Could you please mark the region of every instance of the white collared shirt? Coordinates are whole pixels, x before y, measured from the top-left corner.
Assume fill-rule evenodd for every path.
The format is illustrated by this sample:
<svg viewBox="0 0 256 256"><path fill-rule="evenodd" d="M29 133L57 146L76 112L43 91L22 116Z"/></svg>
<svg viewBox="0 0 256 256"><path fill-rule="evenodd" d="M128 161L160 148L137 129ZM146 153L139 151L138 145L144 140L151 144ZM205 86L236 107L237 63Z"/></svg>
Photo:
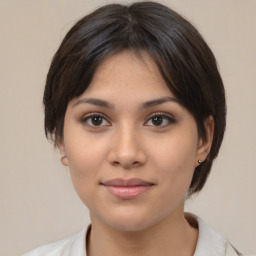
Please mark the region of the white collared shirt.
<svg viewBox="0 0 256 256"><path fill-rule="evenodd" d="M210 228L198 217L189 213L185 214L190 218L194 218L198 224L199 234L195 252L193 256L235 256L242 255L231 245L229 241L220 234L216 232ZM86 256L86 243L85 245L87 230L88 230L85 226L78 234L74 235L62 240L42 246L22 256Z"/></svg>

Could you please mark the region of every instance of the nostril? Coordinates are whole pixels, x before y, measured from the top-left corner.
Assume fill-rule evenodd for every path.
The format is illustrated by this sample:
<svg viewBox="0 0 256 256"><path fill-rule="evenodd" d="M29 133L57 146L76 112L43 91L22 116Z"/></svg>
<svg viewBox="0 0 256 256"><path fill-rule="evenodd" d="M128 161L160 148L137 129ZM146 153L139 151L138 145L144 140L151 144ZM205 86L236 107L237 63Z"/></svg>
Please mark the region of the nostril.
<svg viewBox="0 0 256 256"><path fill-rule="evenodd" d="M146 164L145 163L147 159L145 154L144 151L140 150L129 150L122 148L124 149L114 150L112 148L108 154L107 159L108 161L111 165L116 167L121 166L126 169L135 168L136 168L144 164Z"/></svg>
<svg viewBox="0 0 256 256"><path fill-rule="evenodd" d="M120 163L119 161L115 161L111 163L115 166L117 166L121 165L125 168L131 168L139 166L141 163L139 161L135 161L131 163Z"/></svg>
<svg viewBox="0 0 256 256"><path fill-rule="evenodd" d="M113 164L115 166L121 164L117 161L114 161Z"/></svg>

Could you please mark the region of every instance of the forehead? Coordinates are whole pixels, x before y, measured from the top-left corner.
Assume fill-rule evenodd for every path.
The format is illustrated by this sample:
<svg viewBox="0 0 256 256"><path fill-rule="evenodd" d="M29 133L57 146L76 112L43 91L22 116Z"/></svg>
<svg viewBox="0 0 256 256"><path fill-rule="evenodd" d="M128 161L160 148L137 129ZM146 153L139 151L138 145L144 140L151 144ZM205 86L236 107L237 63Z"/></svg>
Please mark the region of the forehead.
<svg viewBox="0 0 256 256"><path fill-rule="evenodd" d="M120 94L124 92L132 92L136 97L136 93L142 94L147 98L147 94L151 94L153 93L157 96L165 96L163 95L173 96L173 95L160 73L157 66L151 57L145 52L141 52L138 54L127 50L114 55L107 58L99 65L89 86L84 93L89 94L96 92L105 95L109 93L114 94Z"/></svg>

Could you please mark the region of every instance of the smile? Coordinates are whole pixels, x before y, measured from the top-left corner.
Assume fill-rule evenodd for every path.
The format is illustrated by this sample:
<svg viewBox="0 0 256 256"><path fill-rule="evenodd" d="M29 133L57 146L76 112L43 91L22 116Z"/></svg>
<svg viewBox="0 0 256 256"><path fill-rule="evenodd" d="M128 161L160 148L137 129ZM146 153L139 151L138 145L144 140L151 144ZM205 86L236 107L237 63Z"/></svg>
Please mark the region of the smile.
<svg viewBox="0 0 256 256"><path fill-rule="evenodd" d="M115 179L100 183L103 185L109 193L121 199L132 199L137 197L149 190L151 189L154 184L138 179L131 179L127 180L121 179Z"/></svg>

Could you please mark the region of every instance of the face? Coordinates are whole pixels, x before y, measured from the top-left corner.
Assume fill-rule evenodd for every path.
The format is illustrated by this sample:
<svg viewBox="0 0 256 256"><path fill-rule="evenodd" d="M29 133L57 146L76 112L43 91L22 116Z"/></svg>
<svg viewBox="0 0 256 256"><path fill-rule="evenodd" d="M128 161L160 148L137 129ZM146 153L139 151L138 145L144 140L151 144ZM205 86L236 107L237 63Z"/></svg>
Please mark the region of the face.
<svg viewBox="0 0 256 256"><path fill-rule="evenodd" d="M64 139L59 151L67 156L62 159L63 164L69 167L74 186L80 198L89 209L92 221L99 222L119 230L141 230L156 224L173 216L183 214L184 197L189 187L198 159L204 160L208 151L209 143L198 138L197 127L193 117L176 99L165 83L152 59L144 52L141 59L128 50L108 58L99 66L89 87L81 96L71 101L67 108L64 124Z"/></svg>

